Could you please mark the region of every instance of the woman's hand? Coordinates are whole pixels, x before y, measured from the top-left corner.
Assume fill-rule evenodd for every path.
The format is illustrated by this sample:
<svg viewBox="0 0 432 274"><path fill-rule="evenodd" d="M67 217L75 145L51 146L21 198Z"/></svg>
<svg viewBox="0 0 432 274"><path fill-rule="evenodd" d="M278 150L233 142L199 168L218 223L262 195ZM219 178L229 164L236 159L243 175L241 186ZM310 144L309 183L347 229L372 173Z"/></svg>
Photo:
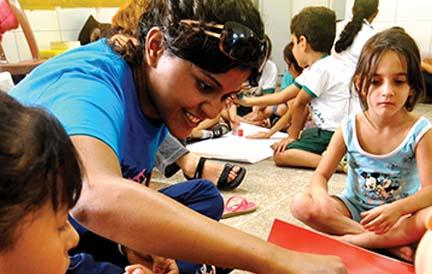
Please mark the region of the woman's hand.
<svg viewBox="0 0 432 274"><path fill-rule="evenodd" d="M361 215L362 219L360 223L363 227L369 231L374 232L377 234L383 234L390 230L394 225L401 217L401 212L399 208L393 204L386 204L377 207L368 211L362 212Z"/></svg>
<svg viewBox="0 0 432 274"><path fill-rule="evenodd" d="M281 153L285 151L287 146L291 143L297 140L289 136L284 138L278 142L272 144L271 147L273 149L273 153L276 154Z"/></svg>
<svg viewBox="0 0 432 274"><path fill-rule="evenodd" d="M310 274L348 274L345 266L341 258L334 256L326 256L304 253L286 250L282 250L275 253L271 263L265 266L270 267L261 272L270 274L283 273Z"/></svg>

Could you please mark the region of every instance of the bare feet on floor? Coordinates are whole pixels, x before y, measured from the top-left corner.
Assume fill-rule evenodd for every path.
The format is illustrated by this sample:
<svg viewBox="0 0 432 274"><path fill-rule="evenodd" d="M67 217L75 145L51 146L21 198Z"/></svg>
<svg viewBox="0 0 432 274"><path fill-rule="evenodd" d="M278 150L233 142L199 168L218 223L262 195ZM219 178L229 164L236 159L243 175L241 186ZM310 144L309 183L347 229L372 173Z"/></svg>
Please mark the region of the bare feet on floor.
<svg viewBox="0 0 432 274"><path fill-rule="evenodd" d="M387 250L388 252L396 257L401 259L407 262L412 263L414 262L415 254L415 249L411 246L400 246L402 247L397 247L391 248Z"/></svg>

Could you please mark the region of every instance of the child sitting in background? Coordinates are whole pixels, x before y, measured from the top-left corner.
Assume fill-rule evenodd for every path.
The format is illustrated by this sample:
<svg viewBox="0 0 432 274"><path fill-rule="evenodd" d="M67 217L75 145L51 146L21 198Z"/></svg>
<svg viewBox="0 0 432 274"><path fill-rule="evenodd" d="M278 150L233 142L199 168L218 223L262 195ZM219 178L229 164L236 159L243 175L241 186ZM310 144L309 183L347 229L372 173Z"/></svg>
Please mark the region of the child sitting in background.
<svg viewBox="0 0 432 274"><path fill-rule="evenodd" d="M269 60L268 59L264 66L262 74L257 87L253 87L247 86L242 90L242 96L248 97L252 98L265 96L269 94L273 94L276 90L277 78L278 73L276 65L273 61ZM257 107L241 106L237 106L237 114L243 118L245 122L258 125L265 126L265 125L260 123L264 119L260 115L262 114L262 110L266 107ZM271 50L271 43L269 42L270 52Z"/></svg>
<svg viewBox="0 0 432 274"><path fill-rule="evenodd" d="M191 134L187 137L186 142L191 143L197 141L221 137L226 134L233 129L236 130L240 126L240 122L236 112L236 107L234 104L228 103L222 111L216 118L212 119L206 119L203 121L196 127L192 130Z"/></svg>
<svg viewBox="0 0 432 274"><path fill-rule="evenodd" d="M332 47L335 35L336 17L334 11L324 7L309 7L304 9L292 19L291 28L294 56L300 66L304 68L302 74L296 78L294 83L284 90L278 93L258 98L246 98L238 102L244 105L273 105L283 103L295 98L290 111L292 116L291 125L288 130L289 136L272 145L274 152L273 159L278 166L291 166L315 168L321 159L321 155L326 149L332 135L342 119L347 115L359 109L359 104L350 98L348 86L350 76L344 73L342 65L335 59L328 55ZM307 128L300 134L307 119L309 103L311 108L312 118L317 128Z"/></svg>
<svg viewBox="0 0 432 274"><path fill-rule="evenodd" d="M371 24L378 13L379 0L355 0L352 9L352 18L338 22L336 26L336 34L337 40L336 40L331 54L341 62L344 66L344 71L351 76L354 72L362 49L367 40L377 32L372 28Z"/></svg>
<svg viewBox="0 0 432 274"><path fill-rule="evenodd" d="M309 188L309 193L296 196L293 200L291 207L293 216L317 230L336 235L343 235L341 239L355 245L373 249L387 249L392 253L408 261L413 261L413 251L408 245L417 243L425 232L424 222L427 212L432 204L432 138L431 123L424 117L417 117L411 113L419 97L424 91L424 86L420 71L420 54L415 41L406 33L400 30L390 29L374 35L364 46L353 78L353 84L361 99L366 111L346 118L339 130L334 134L328 149L313 176ZM346 188L342 194L332 197L328 192L328 182L345 153L347 153L349 168Z"/></svg>
<svg viewBox="0 0 432 274"><path fill-rule="evenodd" d="M292 51L293 47L293 43L291 41L290 43L286 45L283 51L284 59L285 63L287 64L287 68L284 72L281 82L280 86L281 90L285 89L286 88L290 85L294 83L294 79L302 73L303 69L298 63L294 56L293 52Z"/></svg>
<svg viewBox="0 0 432 274"><path fill-rule="evenodd" d="M77 245L79 238L78 234L70 224L67 217L69 209L74 206L80 195L82 184L82 174L77 153L69 138L60 124L56 119L41 109L24 107L5 93L0 93L0 194L1 198L0 209L0 274L58 274L65 273L70 266L68 273L73 274L97 273L112 274L117 274L122 272L121 268L107 263L95 263L89 254L79 254L73 257L71 266L68 251ZM153 273L148 269L135 265L129 267L127 273Z"/></svg>
<svg viewBox="0 0 432 274"><path fill-rule="evenodd" d="M270 119L269 124L273 127L268 131L261 131L251 135L247 136L247 138L256 139L265 139L269 138L278 131L288 127L290 122L291 116L287 111L289 107L287 103L282 103L282 104L270 106L265 107L260 116L264 119ZM301 74L303 70L298 64L292 52L293 44L291 41L284 49L284 60L286 63L288 69L285 71L282 79L280 88L283 90L289 86L294 83L294 79ZM290 105L293 100L290 101Z"/></svg>

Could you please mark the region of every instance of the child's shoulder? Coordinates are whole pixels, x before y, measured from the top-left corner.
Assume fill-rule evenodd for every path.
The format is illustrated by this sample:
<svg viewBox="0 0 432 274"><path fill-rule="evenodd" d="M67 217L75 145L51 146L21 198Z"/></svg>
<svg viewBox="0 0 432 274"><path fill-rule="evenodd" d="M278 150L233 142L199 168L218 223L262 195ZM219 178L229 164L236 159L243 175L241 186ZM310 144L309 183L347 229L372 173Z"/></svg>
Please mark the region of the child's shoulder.
<svg viewBox="0 0 432 274"><path fill-rule="evenodd" d="M328 73L339 73L343 70L340 63L334 56L330 55L326 55L316 61L310 66L309 71L311 73L315 73L313 74L319 73L323 73L321 74Z"/></svg>
<svg viewBox="0 0 432 274"><path fill-rule="evenodd" d="M418 128L421 130L425 130L427 131L432 128L432 124L431 121L424 116L417 116L413 115L413 119L414 119L412 124L412 128Z"/></svg>

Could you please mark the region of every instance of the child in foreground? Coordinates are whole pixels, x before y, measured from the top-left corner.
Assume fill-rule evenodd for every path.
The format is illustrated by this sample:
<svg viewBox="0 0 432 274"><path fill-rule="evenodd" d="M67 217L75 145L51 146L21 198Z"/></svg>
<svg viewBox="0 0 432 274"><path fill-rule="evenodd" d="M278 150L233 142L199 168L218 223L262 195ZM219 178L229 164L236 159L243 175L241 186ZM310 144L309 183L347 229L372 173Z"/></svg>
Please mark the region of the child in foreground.
<svg viewBox="0 0 432 274"><path fill-rule="evenodd" d="M387 249L395 255L409 261L413 261L413 252L411 245L418 243L426 230L424 224L427 212L432 204L432 138L431 123L424 117L418 117L411 113L420 95L425 90L420 71L420 54L415 42L405 31L390 29L374 35L366 44L362 51L353 79L353 84L361 99L365 110L347 118L333 136L328 149L311 179L309 193L296 196L291 206L292 213L298 219L317 230L336 235L342 235L341 240L360 246L373 249ZM339 195L333 196L328 193L328 182L346 152L349 166L346 189Z"/></svg>
<svg viewBox="0 0 432 274"><path fill-rule="evenodd" d="M75 149L59 123L44 111L34 108L25 108L3 92L0 96L0 194L1 198L0 213L0 273L65 273L69 265L68 251L76 245L79 239L78 235L67 220L68 211L77 201L82 187L80 166Z"/></svg>
<svg viewBox="0 0 432 274"><path fill-rule="evenodd" d="M82 186L82 177L81 164L75 149L60 123L52 116L40 109L24 107L5 93L0 93L0 195L1 199L0 206L0 274L54 274L69 273L73 274L88 273L96 274L101 273L107 274L122 273L122 269L109 263L96 263L88 254L78 254L72 258L72 265L67 252L77 245L79 238L77 233L67 220L68 212L75 204L79 198ZM126 268L126 274L146 274L154 272L140 265L133 265ZM178 273L176 266L159 273Z"/></svg>

